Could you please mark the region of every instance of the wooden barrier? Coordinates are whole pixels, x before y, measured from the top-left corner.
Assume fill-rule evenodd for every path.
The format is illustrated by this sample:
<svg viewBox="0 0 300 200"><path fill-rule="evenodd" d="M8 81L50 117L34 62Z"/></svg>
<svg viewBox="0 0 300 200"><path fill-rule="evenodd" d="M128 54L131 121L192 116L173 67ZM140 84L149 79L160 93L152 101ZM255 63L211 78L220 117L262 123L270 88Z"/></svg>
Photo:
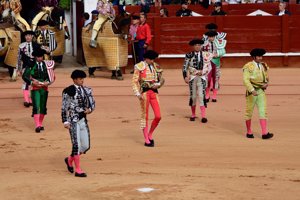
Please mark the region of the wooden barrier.
<svg viewBox="0 0 300 200"><path fill-rule="evenodd" d="M269 52L300 52L300 38L298 34L300 31L300 16L234 16L214 17L210 16L208 17L178 18L176 17L163 18L157 17L149 19L149 23L152 27L153 40L152 45L155 50L162 54L183 54L189 50L188 42L194 38L202 38L202 36L205 32L205 25L212 22L217 24L220 27L218 31L227 32L227 37L226 38L228 42L226 47L228 53L242 53L249 52L252 48L259 47L264 47Z"/></svg>
<svg viewBox="0 0 300 200"><path fill-rule="evenodd" d="M211 16L195 17L186 17L182 18L174 17L164 18L156 17L148 19L148 22L152 29L153 38L151 44L152 48L161 54L172 55L172 54L179 55L187 53L190 49L188 42L194 38L202 38L202 36L205 32L205 25L212 22L217 24L219 28L218 31L227 32L227 45L226 49L227 53L249 53L251 49L259 47L264 48L271 53L287 53L292 52L300 54L300 38L298 34L300 31L300 16L294 15L290 16L284 15L286 16L219 16L215 17ZM291 57L282 56L286 54L282 54L277 57L269 57L274 63L278 66L290 66L295 67L300 64L300 55ZM227 67L232 65L228 63L238 62L230 58L225 58L228 62ZM173 59L167 58L168 62ZM244 60L240 58L236 60ZM178 60L174 59L178 64ZM238 63L235 64L239 67Z"/></svg>
<svg viewBox="0 0 300 200"><path fill-rule="evenodd" d="M5 57L4 62L7 65L12 67L16 67L17 65L17 60L19 45L21 42L21 36L20 31L15 31L14 28L6 28L5 30L7 34L10 39L8 50Z"/></svg>
<svg viewBox="0 0 300 200"><path fill-rule="evenodd" d="M159 9L152 7L147 22L150 25L153 37L150 46L155 50L161 54L172 55L170 54L182 55L191 50L187 42L194 38L201 38L205 31L205 25L209 23L215 23L219 26L218 31L227 33L227 45L226 49L227 53L248 53L253 48L259 47L264 48L269 52L283 53L278 56L268 58L277 63L278 66L288 65L293 67L300 66L300 56L287 57L285 53L296 52L298 56L300 52L300 38L298 34L300 31L300 5L294 4L290 4L288 9L292 12L292 16L245 16L258 9L274 14L278 9L278 3L270 3L268 4L250 4L228 5L223 6L224 10L230 13L226 16L215 16L187 17L173 17L163 18L159 17ZM209 13L212 11L212 7L205 9L198 5L193 5L189 7L195 11ZM165 7L169 10L169 14L174 16L176 11L180 8L180 5L170 5ZM130 6L125 9L133 13L139 13L141 7L137 6ZM235 58L224 58L230 62L236 62ZM168 58L168 63L172 59ZM131 52L130 46L128 51ZM178 60L173 59L177 63ZM239 61L244 60L240 58Z"/></svg>

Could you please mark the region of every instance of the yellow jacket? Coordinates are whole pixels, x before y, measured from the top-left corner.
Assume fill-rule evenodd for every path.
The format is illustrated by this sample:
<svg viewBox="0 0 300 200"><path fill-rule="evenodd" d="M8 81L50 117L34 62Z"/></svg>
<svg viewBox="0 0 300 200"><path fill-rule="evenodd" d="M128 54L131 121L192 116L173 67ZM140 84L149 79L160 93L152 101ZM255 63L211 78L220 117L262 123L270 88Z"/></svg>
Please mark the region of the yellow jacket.
<svg viewBox="0 0 300 200"><path fill-rule="evenodd" d="M144 84L148 84L149 86L150 87L156 84L159 84L160 88L163 85L164 81L164 80L161 75L162 75L162 71L163 71L157 63L154 63L152 67L153 67L153 70L150 70L149 65L144 61L140 61L142 62L137 63L134 68L134 72L132 80L132 85L133 91L135 95L140 95L141 91L141 86Z"/></svg>
<svg viewBox="0 0 300 200"><path fill-rule="evenodd" d="M268 83L269 79L268 74L268 70L269 68L266 63L263 62L258 65L263 68L258 68L254 61L250 62L249 62L243 66L243 82L245 86L247 91L251 93L253 91L256 89L260 89L262 85Z"/></svg>

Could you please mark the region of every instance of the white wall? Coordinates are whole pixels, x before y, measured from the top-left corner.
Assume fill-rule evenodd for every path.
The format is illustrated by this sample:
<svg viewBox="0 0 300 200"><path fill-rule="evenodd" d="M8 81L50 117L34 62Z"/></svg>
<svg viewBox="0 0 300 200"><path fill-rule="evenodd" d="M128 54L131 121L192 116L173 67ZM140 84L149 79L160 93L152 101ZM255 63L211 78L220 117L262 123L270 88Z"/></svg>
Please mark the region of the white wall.
<svg viewBox="0 0 300 200"><path fill-rule="evenodd" d="M70 33L72 32L73 38L72 37L73 43L73 48L71 41L66 41L66 53L69 53L76 57L77 53L77 37L76 28L77 30L76 23L76 19L77 17L81 17L81 14L80 16L76 16L76 2L74 1L72 1L72 7L73 13L69 12L66 12L66 18ZM84 0L84 12L88 12L90 14L92 10L95 10L97 5L98 0ZM91 19L91 15L90 18L88 22L87 22L88 24ZM71 24L73 24L73 28L72 30ZM71 20L72 18L72 22Z"/></svg>
<svg viewBox="0 0 300 200"><path fill-rule="evenodd" d="M91 11L96 9L98 0L85 0L84 3L84 11L90 13L91 13Z"/></svg>
<svg viewBox="0 0 300 200"><path fill-rule="evenodd" d="M85 0L84 3L84 12L86 12L90 14L90 18L86 23L86 24L90 22L91 20L91 11L95 10L96 9L98 0Z"/></svg>

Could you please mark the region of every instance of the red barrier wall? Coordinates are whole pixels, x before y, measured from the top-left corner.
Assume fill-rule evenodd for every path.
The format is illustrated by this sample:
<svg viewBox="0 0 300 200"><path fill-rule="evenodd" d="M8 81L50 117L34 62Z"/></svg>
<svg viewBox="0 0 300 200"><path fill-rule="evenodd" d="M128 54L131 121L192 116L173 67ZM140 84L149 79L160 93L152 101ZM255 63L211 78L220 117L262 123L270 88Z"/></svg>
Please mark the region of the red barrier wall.
<svg viewBox="0 0 300 200"><path fill-rule="evenodd" d="M203 33L205 33L205 25L212 22L217 24L219 27L219 31L227 32L227 47L226 49L228 53L248 53L252 48L259 47L263 47L269 52L300 52L300 39L299 35L300 29L300 16L229 16L219 17L206 16L204 17L193 17L179 18L175 17L163 18L157 17L148 19L148 22L152 28L152 32L153 36L152 45L155 50L162 54L185 54L189 49L188 42L194 38L201 38Z"/></svg>
<svg viewBox="0 0 300 200"><path fill-rule="evenodd" d="M212 22L218 24L219 30L227 33L227 45L226 49L227 53L248 53L251 49L259 47L264 48L270 53L274 52L279 53L300 52L300 39L299 35L300 31L300 16L295 15L289 16L284 16L220 16L214 17L210 16L196 17L187 17L183 18L173 17L166 18L154 17L148 19L148 22L151 27L153 37L151 45L152 48L161 54L184 54L191 50L187 42L194 38L201 38L203 33L205 33L205 25ZM300 67L300 56L295 56L291 57L285 56L279 57L267 57L268 61L274 66L280 67L284 66L295 67ZM223 61L224 67L239 67L243 61L249 59L246 57L241 57L237 58L224 58ZM171 63L178 63L179 59L172 59L161 59L162 62Z"/></svg>

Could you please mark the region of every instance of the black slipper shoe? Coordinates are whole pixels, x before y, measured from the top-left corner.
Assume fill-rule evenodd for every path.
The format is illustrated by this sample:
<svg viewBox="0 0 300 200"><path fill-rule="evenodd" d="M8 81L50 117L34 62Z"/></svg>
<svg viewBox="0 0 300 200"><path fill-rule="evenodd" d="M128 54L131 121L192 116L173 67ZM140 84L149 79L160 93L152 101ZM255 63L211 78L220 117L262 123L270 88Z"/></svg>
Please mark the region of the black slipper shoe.
<svg viewBox="0 0 300 200"><path fill-rule="evenodd" d="M262 139L269 139L273 137L275 135L271 133L267 133L266 135L262 135Z"/></svg>
<svg viewBox="0 0 300 200"><path fill-rule="evenodd" d="M75 177L87 177L87 174L85 173L79 173L75 172Z"/></svg>
<svg viewBox="0 0 300 200"><path fill-rule="evenodd" d="M71 168L68 163L68 157L67 157L64 159L67 166L68 171L71 173L75 172L74 171L74 169L71 165Z"/></svg>

